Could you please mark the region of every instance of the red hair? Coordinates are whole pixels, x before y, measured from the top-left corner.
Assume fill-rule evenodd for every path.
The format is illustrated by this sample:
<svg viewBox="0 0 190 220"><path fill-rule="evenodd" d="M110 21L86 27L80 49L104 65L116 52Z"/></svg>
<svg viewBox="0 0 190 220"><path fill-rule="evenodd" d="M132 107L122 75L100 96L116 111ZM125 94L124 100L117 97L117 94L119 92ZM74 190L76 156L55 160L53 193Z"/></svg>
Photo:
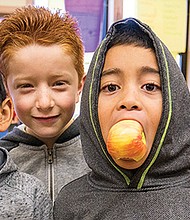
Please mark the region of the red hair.
<svg viewBox="0 0 190 220"><path fill-rule="evenodd" d="M59 45L70 55L73 61L74 65L79 77L79 81L81 80L84 73L84 52L83 43L81 39L80 32L77 21L67 13L61 15L59 12L53 13L48 9L41 7L28 6L28 7L19 8L13 13L6 17L0 24L0 53L2 65L3 73L6 76L8 73L9 61L16 51L24 47L29 45L36 44L44 46Z"/></svg>

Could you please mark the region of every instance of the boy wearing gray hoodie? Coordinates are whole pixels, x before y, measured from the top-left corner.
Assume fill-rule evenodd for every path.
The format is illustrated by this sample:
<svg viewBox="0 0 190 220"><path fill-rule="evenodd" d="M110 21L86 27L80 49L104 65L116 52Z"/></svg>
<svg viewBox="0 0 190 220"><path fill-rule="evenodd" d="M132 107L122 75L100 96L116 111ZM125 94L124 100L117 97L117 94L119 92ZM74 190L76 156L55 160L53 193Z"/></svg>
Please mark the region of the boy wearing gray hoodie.
<svg viewBox="0 0 190 220"><path fill-rule="evenodd" d="M8 91L13 101L15 111L22 124L14 129L1 139L0 144L9 151L13 160L23 172L33 175L43 181L51 196L53 202L62 186L76 178L88 172L89 169L84 159L81 146L79 127L79 118L74 117L76 103L78 102L85 78L84 69L84 49L77 21L67 13L62 13L58 11L54 13L49 9L42 7L27 6L23 8L19 8L3 20L0 24L0 54L2 62L2 71L7 85Z"/></svg>
<svg viewBox="0 0 190 220"><path fill-rule="evenodd" d="M189 173L190 167L190 95L185 79L172 55L164 44L148 26L135 18L128 18L116 22L110 28L105 38L95 52L87 76L82 96L81 111L81 138L84 155L87 162L92 171L88 174L70 183L61 190L55 202L54 215L56 220L62 219L63 215L65 220L78 219L134 220L140 219L145 220L170 220L189 219L190 213L190 177Z"/></svg>

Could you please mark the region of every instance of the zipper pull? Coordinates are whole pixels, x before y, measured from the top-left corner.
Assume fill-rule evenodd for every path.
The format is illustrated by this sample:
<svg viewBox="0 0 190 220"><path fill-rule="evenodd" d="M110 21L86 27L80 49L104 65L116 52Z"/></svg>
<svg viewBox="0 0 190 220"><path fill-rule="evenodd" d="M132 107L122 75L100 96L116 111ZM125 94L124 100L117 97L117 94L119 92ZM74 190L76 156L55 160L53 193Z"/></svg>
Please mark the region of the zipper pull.
<svg viewBox="0 0 190 220"><path fill-rule="evenodd" d="M53 163L53 151L48 149L48 163L51 164Z"/></svg>

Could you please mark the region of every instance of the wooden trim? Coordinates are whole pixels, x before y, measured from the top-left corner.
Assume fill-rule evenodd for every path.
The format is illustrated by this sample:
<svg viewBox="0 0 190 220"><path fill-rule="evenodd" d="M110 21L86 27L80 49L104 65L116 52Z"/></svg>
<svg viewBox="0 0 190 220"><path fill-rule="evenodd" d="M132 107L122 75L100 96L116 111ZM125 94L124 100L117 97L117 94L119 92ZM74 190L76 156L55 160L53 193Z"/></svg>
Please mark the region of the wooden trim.
<svg viewBox="0 0 190 220"><path fill-rule="evenodd" d="M0 6L0 14L8 14L13 12L17 7L15 6Z"/></svg>
<svg viewBox="0 0 190 220"><path fill-rule="evenodd" d="M115 21L119 20L123 18L123 0L114 0L114 21Z"/></svg>
<svg viewBox="0 0 190 220"><path fill-rule="evenodd" d="M4 6L0 5L0 13L1 15L6 14L12 13L17 7L18 9L18 6ZM24 5L33 5L34 4L34 0L26 0L26 4Z"/></svg>

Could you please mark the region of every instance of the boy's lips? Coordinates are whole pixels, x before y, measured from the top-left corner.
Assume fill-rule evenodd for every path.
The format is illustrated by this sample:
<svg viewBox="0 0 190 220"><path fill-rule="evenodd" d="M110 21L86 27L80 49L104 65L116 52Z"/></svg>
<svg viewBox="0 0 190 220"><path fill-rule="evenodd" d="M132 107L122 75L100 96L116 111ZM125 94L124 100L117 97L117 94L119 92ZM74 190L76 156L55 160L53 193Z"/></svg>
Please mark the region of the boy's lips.
<svg viewBox="0 0 190 220"><path fill-rule="evenodd" d="M52 116L34 116L32 117L36 120L44 123L53 122L59 117L59 115L56 115Z"/></svg>

